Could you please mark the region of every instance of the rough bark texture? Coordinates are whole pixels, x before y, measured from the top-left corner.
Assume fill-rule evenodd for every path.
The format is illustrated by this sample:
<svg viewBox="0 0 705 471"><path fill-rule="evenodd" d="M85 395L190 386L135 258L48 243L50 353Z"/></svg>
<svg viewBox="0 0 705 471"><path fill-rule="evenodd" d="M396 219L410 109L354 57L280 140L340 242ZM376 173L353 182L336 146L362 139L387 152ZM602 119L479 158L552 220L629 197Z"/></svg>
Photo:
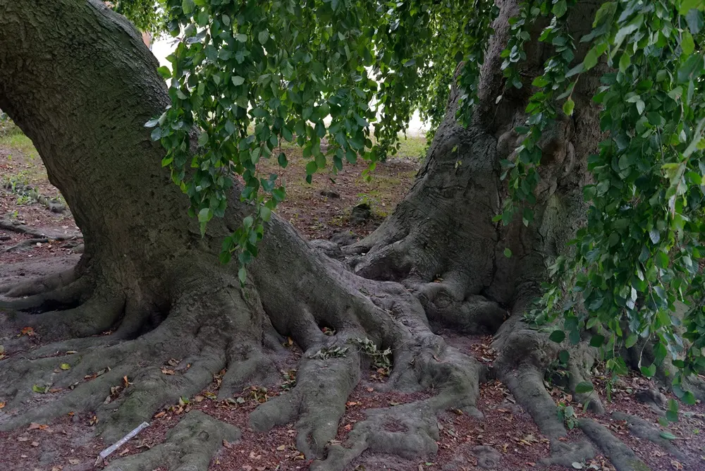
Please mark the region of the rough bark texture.
<svg viewBox="0 0 705 471"><path fill-rule="evenodd" d="M587 440L571 445L558 441L567 433L543 384L544 372L560 348L526 326L521 317L545 276L547 261L562 251L583 216L581 193L586 157L598 140L597 110L589 104L596 80L584 76L574 94L576 116L559 120L546 136L535 221L527 227L518 222L505 227L491 222L507 194L499 177L499 159L510 158L518 137L512 129L522 123L531 81L552 51L535 41L527 43L529 59L522 65L526 88L506 91L498 107L494 105L503 88L499 54L507 40L509 19L516 11L516 1L503 1L481 76L481 103L468 130L454 121L459 93L453 91L448 111L410 194L379 230L358 244L343 248L345 263L324 256L277 217L272 221L246 287L240 288L235 266L221 266L217 259L221 238L235 229L247 210L234 191L226 217L210 223L208 235L201 239L196 223L186 216L187 201L160 165L163 152L142 125L170 103L154 59L130 24L93 0L0 0L0 105L35 143L53 184L61 190L85 238L85 252L79 265L68 273L19 286L1 287L0 334L10 336L27 325L53 343L31 350L20 340L3 340L12 360L0 362L0 398L8 401L0 428L12 428L82 409L95 410L105 439L116 440L164 405L199 392L220 369L227 368L220 394L225 397L253 381L264 385L278 377L271 360L283 336L291 336L305 351L294 390L260 406L251 416L251 427L263 431L295 420L298 448L316 461L312 469L342 470L366 449L417 458L436 452L437 413L451 407L481 416L475 405L483 367L433 334L430 323L446 324L468 334L496 333L497 373L552 443L552 456L545 462L567 465L596 453ZM364 338L393 351L394 365L387 387L409 391L433 388L437 395L417 403L371 411L366 421L358 423L345 444L331 445L348 396L360 378L360 352L351 347L343 358L313 358L316 353ZM116 463L114 469L147 469L176 445L185 452L168 464L173 469L201 469L208 464L201 450L214 451L218 442L198 436L193 428L212 429L208 436L229 437L235 432L192 414L162 448ZM79 385L53 402L16 415L33 384L67 387L78 381ZM588 373L593 353L582 347L573 350L572 387ZM570 13L576 36L589 25L597 4L583 1ZM133 384L106 405L106 393L126 375ZM390 419L404 423L407 433L391 433L379 425ZM160 374L160 366L173 357L180 361L174 376ZM603 449L602 432L585 423L586 434ZM82 378L108 366L113 369L90 382ZM68 362L72 369L55 374L57 362ZM331 338L320 331L323 325L337 330ZM600 410L598 398L584 397ZM56 358L70 349L79 353ZM110 329L111 335L93 337Z"/></svg>

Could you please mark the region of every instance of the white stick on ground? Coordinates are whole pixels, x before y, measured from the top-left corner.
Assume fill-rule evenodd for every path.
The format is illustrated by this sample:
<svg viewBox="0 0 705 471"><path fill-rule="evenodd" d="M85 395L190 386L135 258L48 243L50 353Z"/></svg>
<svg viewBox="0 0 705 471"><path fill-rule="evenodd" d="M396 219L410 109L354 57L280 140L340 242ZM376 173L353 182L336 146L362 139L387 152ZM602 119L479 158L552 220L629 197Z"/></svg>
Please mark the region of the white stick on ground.
<svg viewBox="0 0 705 471"><path fill-rule="evenodd" d="M128 441L134 437L144 429L151 424L144 422L141 424L117 442L104 450L100 454L96 461L96 465L100 463L100 461L105 459L111 454Z"/></svg>

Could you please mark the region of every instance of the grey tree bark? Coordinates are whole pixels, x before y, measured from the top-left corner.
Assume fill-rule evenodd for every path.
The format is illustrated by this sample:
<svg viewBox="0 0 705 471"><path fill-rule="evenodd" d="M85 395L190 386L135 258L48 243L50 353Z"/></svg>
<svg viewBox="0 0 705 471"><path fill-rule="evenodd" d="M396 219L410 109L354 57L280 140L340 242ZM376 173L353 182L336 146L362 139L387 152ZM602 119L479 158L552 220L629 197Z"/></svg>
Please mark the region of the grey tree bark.
<svg viewBox="0 0 705 471"><path fill-rule="evenodd" d="M452 406L480 416L476 403L483 366L434 335L430 323L448 325L467 334L496 333L495 347L501 352L495 370L553 443L549 463L569 464L596 453L587 440L570 446L560 441L567 433L543 384L544 372L560 348L524 324L521 317L545 276L547 261L562 251L583 217L581 187L586 178L585 159L598 140L597 111L589 102L597 81L584 76L574 94L576 115L558 121L546 135L535 221L526 227L519 221L504 227L492 222L507 194L499 175L499 159L510 158L519 138L512 129L522 123L531 83L552 51L536 41L527 43L529 59L521 66L526 86L520 90L504 90L499 55L508 37L508 19L517 11L515 0L503 0L481 77L481 102L468 129L455 123L458 92L453 91L446 115L411 192L387 221L370 237L343 250L348 256L345 265L317 252L285 222L274 217L246 287L240 288L235 266L222 266L217 258L222 238L236 228L247 210L234 191L225 218L211 222L204 238L186 212L188 202L160 165L163 151L142 125L170 103L155 60L131 25L94 0L0 0L0 105L35 143L53 184L61 190L84 236L86 251L73 271L24 285L0 288L9 297L0 302L0 335L13 335L19 327L32 326L49 343L33 350L17 340L2 340L13 355L0 364L0 396L13 414L0 415L0 428L9 429L81 409L95 410L105 439L111 442L167 404L200 392L220 369L227 368L220 395L226 397L247 384L274 382L278 376L272 362L282 336L292 336L306 353L299 367L297 387L260 407L251 416L251 425L258 430L296 421L298 448L316 461L314 469L341 470L365 450L416 456L435 452L438 431L435 414ZM349 393L359 381L361 353L352 347L344 358L313 359L313 353L364 338L393 351L394 366L387 388L418 391L433 386L438 395L418 403L377 410L357 425L344 445L331 445ZM66 387L79 381L79 385L50 404L27 411L21 407L33 383ZM570 13L576 36L590 24L597 4L583 1ZM102 403L108 390L126 374L133 384L110 404ZM573 379L587 375L593 353L574 354ZM408 434L386 432L381 425L391 417L407 424ZM159 367L171 358L181 359L179 374L165 377ZM188 461L205 462L196 447L190 445ZM108 366L113 369L90 382L82 378ZM56 362L68 362L72 369L55 375ZM322 324L337 330L332 338L321 333ZM600 411L599 397L582 397ZM145 465L133 458L125 470ZM49 357L71 350L79 354Z"/></svg>

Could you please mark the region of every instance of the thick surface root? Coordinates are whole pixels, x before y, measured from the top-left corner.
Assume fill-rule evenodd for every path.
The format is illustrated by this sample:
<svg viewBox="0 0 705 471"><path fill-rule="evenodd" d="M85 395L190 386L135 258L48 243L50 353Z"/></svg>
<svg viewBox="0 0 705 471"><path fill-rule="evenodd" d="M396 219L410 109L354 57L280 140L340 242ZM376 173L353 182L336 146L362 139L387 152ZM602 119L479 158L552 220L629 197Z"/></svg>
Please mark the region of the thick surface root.
<svg viewBox="0 0 705 471"><path fill-rule="evenodd" d="M678 459L683 459L683 453L670 440L663 438L661 430L651 424L642 418L632 415L619 412L612 412L611 417L616 420L626 421L630 432L637 437L651 442L658 445L670 454Z"/></svg>
<svg viewBox="0 0 705 471"><path fill-rule="evenodd" d="M77 280L76 269L72 267L71 269L41 278L29 280L23 283L17 284L12 284L0 285L0 295L12 298L35 295L55 290L61 287L66 286Z"/></svg>
<svg viewBox="0 0 705 471"><path fill-rule="evenodd" d="M618 471L646 471L650 468L639 459L631 449L611 433L608 429L592 419L585 418L579 420L579 427L600 449L608 458Z"/></svg>
<svg viewBox="0 0 705 471"><path fill-rule="evenodd" d="M368 410L366 420L356 425L344 445L331 445L328 450L328 456L326 460L317 462L311 467L311 471L333 471L345 469L351 462L365 451L392 454L408 459L414 459L432 456L436 453L438 448L436 442L439 438L439 431L436 416L437 409L429 401L421 401L388 408Z"/></svg>
<svg viewBox="0 0 705 471"><path fill-rule="evenodd" d="M105 471L150 471L159 467L165 467L171 471L187 471L206 470L214 454L221 448L223 441L232 442L239 440L241 434L239 430L235 427L215 419L198 411L191 411L183 417L179 423L168 434L165 442L145 452L111 462Z"/></svg>
<svg viewBox="0 0 705 471"><path fill-rule="evenodd" d="M67 306L75 306L85 299L92 289L92 280L88 277L73 279L73 274L69 273L64 275L59 275L36 281L32 281L14 286L6 287L5 298L0 297L0 310L19 311L42 311Z"/></svg>
<svg viewBox="0 0 705 471"><path fill-rule="evenodd" d="M321 457L329 441L335 438L339 422L345 411L345 404L349 395L360 380L360 358L358 353L348 346L331 344L314 346L307 351L299 367L296 387L290 392L263 404L251 414L250 423L255 430L266 431L277 425L283 425L296 419L297 439L297 448L310 458Z"/></svg>

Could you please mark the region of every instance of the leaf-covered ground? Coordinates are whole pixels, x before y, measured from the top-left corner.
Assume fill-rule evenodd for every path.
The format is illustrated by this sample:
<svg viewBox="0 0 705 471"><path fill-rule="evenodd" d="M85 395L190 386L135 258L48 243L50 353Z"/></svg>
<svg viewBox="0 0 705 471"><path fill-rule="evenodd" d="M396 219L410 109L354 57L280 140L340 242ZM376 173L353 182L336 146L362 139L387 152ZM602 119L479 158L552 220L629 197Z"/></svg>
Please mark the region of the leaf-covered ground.
<svg viewBox="0 0 705 471"><path fill-rule="evenodd" d="M296 148L285 149L290 163L285 170L265 162L263 172L275 172L286 181L288 199L279 210L306 238L327 239L340 232L362 237L374 229L392 211L411 185L425 147L422 139L416 138L405 141L400 155L377 167L370 182L363 180L364 164L347 167L339 175L317 173L311 186L304 182L305 163ZM63 203L57 190L48 183L42 164L28 139L18 134L0 137L0 220L21 223L49 236L45 238L0 229L0 283L40 275L77 262L82 241L68 210L60 210ZM393 456L364 454L350 468L356 470L426 470L535 469L549 453L549 444L502 383L490 379L482 384L478 407L486 416L481 420L450 409L441 416L437 455L416 462ZM240 442L226 443L211 463L211 470L307 470L309 462L296 448L293 423L262 434L248 429L248 415L258 404L285 392L295 384L298 360L301 353L295 345L287 345L290 355L280 359L281 381L277 387L265 390L254 384L225 401L215 400L221 377L217 375L209 387L197 395L167 405L153 417L150 426L107 459L138 453L159 444L188 411L199 410L236 426L243 432ZM609 412L623 412L639 416L655 427L661 427L670 444L681 450L679 454L636 436L626 423L609 415L594 417L634 449L638 456L654 470L705 470L705 408L702 404L681 408L681 420L664 429L657 421L666 411L640 402L641 392L658 388L650 381L634 375L618 381L611 403L605 399L604 382L598 367L595 382ZM0 434L1 469L13 470L79 471L93 469L99 453L110 444L94 437L95 417L75 413L49 424L33 424L27 429ZM343 441L356 422L362 420L367 409L407 403L435 393L431 390L416 394L382 393L377 390L390 373L385 367L371 369L349 398L336 440ZM455 335L452 331L439 330L449 343L491 367L494 357L490 337ZM591 416L558 387L561 378L547 378L547 387L557 402L574 407L578 417ZM599 456L591 461L572 464L575 469L613 470L604 457ZM190 366L176 357L162 366L163 375L179 374ZM51 389L43 392L27 391L38 405L63 391ZM106 392L106 400L133 384L125 382ZM402 424L385 424L389 431L404 433ZM42 343L31 330L16 334L30 336L32 342ZM89 382L104 371L97 371L83 380ZM578 438L579 432L570 433L567 442ZM54 238L58 234L68 238L58 243ZM56 375L62 372L58 361ZM0 415L4 404L0 397Z"/></svg>

